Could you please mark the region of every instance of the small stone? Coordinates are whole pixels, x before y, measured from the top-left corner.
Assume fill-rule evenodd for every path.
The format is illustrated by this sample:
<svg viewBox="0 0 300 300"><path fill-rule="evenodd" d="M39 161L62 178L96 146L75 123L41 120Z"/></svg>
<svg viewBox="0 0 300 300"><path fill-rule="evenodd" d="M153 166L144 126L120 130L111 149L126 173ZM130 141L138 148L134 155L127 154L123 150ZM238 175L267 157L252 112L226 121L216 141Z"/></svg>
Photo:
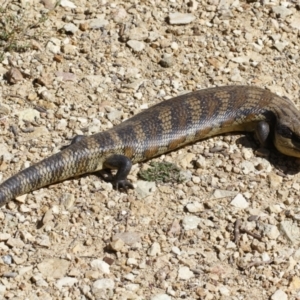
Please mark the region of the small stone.
<svg viewBox="0 0 300 300"><path fill-rule="evenodd" d="M69 44L67 44L62 47L62 52L69 55L76 55L77 53L77 47L73 45Z"/></svg>
<svg viewBox="0 0 300 300"><path fill-rule="evenodd" d="M139 180L136 184L136 188L135 190L139 199L143 199L153 194L156 190L156 184L155 182L151 182Z"/></svg>
<svg viewBox="0 0 300 300"><path fill-rule="evenodd" d="M99 29L104 27L110 23L108 21L104 19L104 15L103 14L103 18L92 19L89 21L89 25L91 29Z"/></svg>
<svg viewBox="0 0 300 300"><path fill-rule="evenodd" d="M191 202L193 203L188 203L186 206L187 210L192 213L194 213L199 212L204 210L204 207L202 203L198 202Z"/></svg>
<svg viewBox="0 0 300 300"><path fill-rule="evenodd" d="M300 30L300 16L295 16L297 15L293 16L291 21L290 26L296 29Z"/></svg>
<svg viewBox="0 0 300 300"><path fill-rule="evenodd" d="M287 294L283 291L279 289L271 296L271 300L288 300L288 298Z"/></svg>
<svg viewBox="0 0 300 300"><path fill-rule="evenodd" d="M58 3L63 7L66 7L73 8L73 9L77 7L74 3L68 0L62 0Z"/></svg>
<svg viewBox="0 0 300 300"><path fill-rule="evenodd" d="M112 16L113 20L117 23L122 23L126 20L128 16L127 11L123 8L119 7L121 8L116 9L113 14Z"/></svg>
<svg viewBox="0 0 300 300"><path fill-rule="evenodd" d="M7 80L10 84L16 84L18 82L23 80L23 76L19 69L18 69L14 67L12 67L5 75L5 76Z"/></svg>
<svg viewBox="0 0 300 300"><path fill-rule="evenodd" d="M207 165L206 160L204 156L200 155L198 159L197 159L195 163L196 167L200 168L205 169Z"/></svg>
<svg viewBox="0 0 300 300"><path fill-rule="evenodd" d="M72 287L74 284L78 282L78 279L71 277L66 277L59 279L56 283L56 285L58 289L63 289L61 288L65 286L69 287Z"/></svg>
<svg viewBox="0 0 300 300"><path fill-rule="evenodd" d="M237 194L235 198L232 200L230 204L238 208L245 209L249 206L249 204L245 198L244 198L242 194Z"/></svg>
<svg viewBox="0 0 300 300"><path fill-rule="evenodd" d="M296 276L294 276L291 281L289 285L289 288L292 290L299 290L300 288L300 278Z"/></svg>
<svg viewBox="0 0 300 300"><path fill-rule="evenodd" d="M75 24L71 23L66 23L68 24L65 24L63 28L64 28L64 29L67 33L71 33L74 34L77 30L78 32L78 28Z"/></svg>
<svg viewBox="0 0 300 300"><path fill-rule="evenodd" d="M211 199L218 199L225 198L229 197L227 198L235 197L237 194L237 192L224 190L218 189L216 189L211 197Z"/></svg>
<svg viewBox="0 0 300 300"><path fill-rule="evenodd" d="M98 259L91 261L91 266L96 269L97 269L103 273L106 274L110 274L110 267L107 263L102 260Z"/></svg>
<svg viewBox="0 0 300 300"><path fill-rule="evenodd" d="M161 248L159 243L158 242L154 242L148 250L147 252L149 256L155 256L160 254L161 252Z"/></svg>
<svg viewBox="0 0 300 300"><path fill-rule="evenodd" d="M165 53L162 58L159 63L162 67L167 68L172 67L174 64L175 63L174 58L172 54Z"/></svg>
<svg viewBox="0 0 300 300"><path fill-rule="evenodd" d="M145 28L140 27L136 27L132 29L131 29L129 33L129 40L142 41L146 40L148 37L148 30Z"/></svg>
<svg viewBox="0 0 300 300"><path fill-rule="evenodd" d="M115 251L120 251L124 248L125 244L121 239L117 239L119 240L112 241L110 244L110 247Z"/></svg>
<svg viewBox="0 0 300 300"><path fill-rule="evenodd" d="M279 237L280 233L277 227L278 226L268 224L264 224L263 227L263 234L268 237L268 238L272 240L276 240Z"/></svg>
<svg viewBox="0 0 300 300"><path fill-rule="evenodd" d="M49 258L51 259L47 259L37 265L37 266L39 270L45 277L60 278L64 276L69 268L70 262L62 259L54 258Z"/></svg>
<svg viewBox="0 0 300 300"><path fill-rule="evenodd" d="M153 296L149 299L152 300L172 300L172 299L169 295L165 294L158 294Z"/></svg>
<svg viewBox="0 0 300 300"><path fill-rule="evenodd" d="M286 48L285 47L289 45L289 42L285 41L277 41L274 43L274 47L280 52L284 52L282 51Z"/></svg>
<svg viewBox="0 0 300 300"><path fill-rule="evenodd" d="M68 124L66 120L65 119L61 119L56 126L56 129L60 131L65 131Z"/></svg>
<svg viewBox="0 0 300 300"><path fill-rule="evenodd" d="M173 246L171 250L174 254L178 255L181 255L181 252L179 248L175 246L174 247Z"/></svg>
<svg viewBox="0 0 300 300"><path fill-rule="evenodd" d="M61 42L59 39L52 37L48 42L46 46L46 50L53 54L58 54L60 52Z"/></svg>
<svg viewBox="0 0 300 300"><path fill-rule="evenodd" d="M136 52L140 52L145 48L145 44L143 42L135 40L129 40L128 42L127 40L127 45Z"/></svg>
<svg viewBox="0 0 300 300"><path fill-rule="evenodd" d="M290 242L294 243L294 244L299 242L300 240L300 230L296 223L290 220L287 220L280 222L280 230L283 234Z"/></svg>
<svg viewBox="0 0 300 300"><path fill-rule="evenodd" d="M102 279L95 281L93 284L93 288L98 289L113 289L115 285L113 280L111 279Z"/></svg>
<svg viewBox="0 0 300 300"><path fill-rule="evenodd" d="M187 13L182 13L176 12L174 13L170 13L169 16L169 23L173 25L186 24L188 24L194 21L195 20L195 16L191 14Z"/></svg>
<svg viewBox="0 0 300 300"><path fill-rule="evenodd" d="M292 11L284 6L273 6L272 9L273 13L274 13L281 18L284 19L288 16L293 13Z"/></svg>
<svg viewBox="0 0 300 300"><path fill-rule="evenodd" d="M136 232L122 232L114 235L112 239L113 241L116 240L120 239L127 245L131 246L135 244L136 243L140 242L141 238L141 234L140 234Z"/></svg>
<svg viewBox="0 0 300 300"><path fill-rule="evenodd" d="M188 267L184 266L182 267L180 267L178 273L178 278L183 280L187 280L193 277L194 277L194 275L192 271L190 271L190 269Z"/></svg>
<svg viewBox="0 0 300 300"><path fill-rule="evenodd" d="M268 173L268 178L270 185L271 188L277 188L282 182L282 177L274 173L270 173L269 175Z"/></svg>
<svg viewBox="0 0 300 300"><path fill-rule="evenodd" d="M37 285L35 286L42 287L48 287L48 283L44 280L41 274L35 274L35 275L31 277L31 280Z"/></svg>
<svg viewBox="0 0 300 300"><path fill-rule="evenodd" d="M241 164L241 169L243 173L243 174L248 175L246 174L253 173L255 170L255 168L253 163L249 161L243 161Z"/></svg>
<svg viewBox="0 0 300 300"><path fill-rule="evenodd" d="M219 289L220 294L224 296L230 296L230 290L225 286L220 286Z"/></svg>
<svg viewBox="0 0 300 300"><path fill-rule="evenodd" d="M191 215L190 215L183 217L182 225L184 229L185 230L189 230L196 229L201 220L199 217Z"/></svg>

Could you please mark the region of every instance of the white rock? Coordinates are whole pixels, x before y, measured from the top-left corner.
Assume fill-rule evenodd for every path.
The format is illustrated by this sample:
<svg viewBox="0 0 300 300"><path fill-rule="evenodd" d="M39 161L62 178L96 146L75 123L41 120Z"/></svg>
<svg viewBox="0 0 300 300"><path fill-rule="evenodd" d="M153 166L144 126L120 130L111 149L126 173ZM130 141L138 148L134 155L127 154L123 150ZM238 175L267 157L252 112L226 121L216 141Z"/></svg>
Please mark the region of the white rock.
<svg viewBox="0 0 300 300"><path fill-rule="evenodd" d="M288 298L287 294L283 291L279 289L271 296L271 300L287 300Z"/></svg>
<svg viewBox="0 0 300 300"><path fill-rule="evenodd" d="M237 195L237 192L233 191L222 190L220 189L216 189L213 194L210 198L213 199L217 199L229 197L233 197Z"/></svg>
<svg viewBox="0 0 300 300"><path fill-rule="evenodd" d="M64 30L67 32L76 33L74 32L78 31L78 28L75 24L71 23L68 23L64 25Z"/></svg>
<svg viewBox="0 0 300 300"><path fill-rule="evenodd" d="M193 277L194 277L193 271L192 273L189 268L185 266L182 267L180 267L178 273L178 278L180 279L187 280Z"/></svg>
<svg viewBox="0 0 300 300"><path fill-rule="evenodd" d="M145 44L143 42L135 40L129 40L128 42L127 40L127 45L131 48L136 52L140 52L145 48Z"/></svg>
<svg viewBox="0 0 300 300"><path fill-rule="evenodd" d="M0 296L2 294L3 296L4 292L5 294L6 288L4 285L0 284ZM171 299L171 298L170 297L170 299Z"/></svg>
<svg viewBox="0 0 300 300"><path fill-rule="evenodd" d="M74 285L74 284L78 282L78 279L71 277L65 277L60 279L56 282L56 285L59 290L60 289L64 286L66 286L70 287Z"/></svg>
<svg viewBox="0 0 300 300"><path fill-rule="evenodd" d="M220 294L226 296L230 296L230 290L225 286L220 286L219 289Z"/></svg>
<svg viewBox="0 0 300 300"><path fill-rule="evenodd" d="M290 26L296 29L300 30L300 16L293 16L292 20L291 21Z"/></svg>
<svg viewBox="0 0 300 300"><path fill-rule="evenodd" d="M98 259L91 261L91 266L96 269L97 269L103 273L105 274L109 274L110 273L110 269L108 268L110 268L109 264L108 264L102 260Z"/></svg>
<svg viewBox="0 0 300 300"><path fill-rule="evenodd" d="M171 250L174 254L179 255L181 254L181 252L179 248L175 246L171 248Z"/></svg>
<svg viewBox="0 0 300 300"><path fill-rule="evenodd" d="M189 14L176 12L174 13L170 13L169 16L169 23L172 24L188 24L194 21L195 20L195 16L191 14Z"/></svg>
<svg viewBox="0 0 300 300"><path fill-rule="evenodd" d="M230 204L238 208L245 209L249 206L249 204L245 198L244 198L242 194L237 194L235 198L232 200Z"/></svg>
<svg viewBox="0 0 300 300"><path fill-rule="evenodd" d="M278 230L277 226L268 224L264 224L263 227L263 234L269 238L270 239L274 240L278 238L280 234L279 230Z"/></svg>
<svg viewBox="0 0 300 300"><path fill-rule="evenodd" d="M289 220L285 220L280 223L280 229L283 234L293 243L298 243L300 240L300 230L296 223L293 223L295 222Z"/></svg>
<svg viewBox="0 0 300 300"><path fill-rule="evenodd" d="M191 215L189 215L184 217L182 223L184 230L187 230L196 229L201 220L199 217Z"/></svg>
<svg viewBox="0 0 300 300"><path fill-rule="evenodd" d="M93 283L93 288L98 289L113 289L115 285L114 281L111 279L104 279L106 278L98 280Z"/></svg>
<svg viewBox="0 0 300 300"><path fill-rule="evenodd" d="M61 119L61 121L60 119L56 126L56 129L60 131L65 131L68 123L67 122L65 119Z"/></svg>
<svg viewBox="0 0 300 300"><path fill-rule="evenodd" d="M186 206L187 210L192 213L199 212L204 210L204 207L202 203L198 202L191 202L193 203L188 203Z"/></svg>
<svg viewBox="0 0 300 300"><path fill-rule="evenodd" d="M91 29L97 29L105 27L109 22L108 21L104 19L104 15L103 18L92 19L89 21L89 25Z"/></svg>
<svg viewBox="0 0 300 300"><path fill-rule="evenodd" d="M292 10L289 9L283 6L273 6L272 9L273 12L281 18L284 19L289 15L293 13Z"/></svg>
<svg viewBox="0 0 300 300"><path fill-rule="evenodd" d="M149 299L154 300L172 300L172 298L166 294L158 294L153 296Z"/></svg>
<svg viewBox="0 0 300 300"><path fill-rule="evenodd" d="M135 190L139 199L143 199L152 194L156 191L156 186L155 182L150 182L139 180L136 184L136 188Z"/></svg>
<svg viewBox="0 0 300 300"><path fill-rule="evenodd" d="M62 0L58 3L63 7L76 8L77 6L72 2L68 0Z"/></svg>
<svg viewBox="0 0 300 300"><path fill-rule="evenodd" d="M55 54L59 53L60 52L61 42L59 39L52 37L48 42L46 46L46 51L47 49L50 53Z"/></svg>
<svg viewBox="0 0 300 300"><path fill-rule="evenodd" d="M248 175L246 174L253 173L255 170L255 168L253 163L252 162L245 160L247 161L243 161L241 164L241 167L243 174Z"/></svg>
<svg viewBox="0 0 300 300"><path fill-rule="evenodd" d="M149 256L155 256L160 254L161 252L161 248L159 243L158 242L154 242L148 250L147 252Z"/></svg>

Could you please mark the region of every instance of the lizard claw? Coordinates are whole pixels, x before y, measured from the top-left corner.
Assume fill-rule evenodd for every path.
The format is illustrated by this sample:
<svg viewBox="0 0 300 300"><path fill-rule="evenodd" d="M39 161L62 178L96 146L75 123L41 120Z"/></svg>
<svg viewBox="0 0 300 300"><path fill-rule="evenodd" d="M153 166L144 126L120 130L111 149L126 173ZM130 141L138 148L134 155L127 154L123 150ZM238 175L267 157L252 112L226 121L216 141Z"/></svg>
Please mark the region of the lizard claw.
<svg viewBox="0 0 300 300"><path fill-rule="evenodd" d="M113 182L113 185L115 189L120 190L125 190L127 193L128 189L134 189L133 185L132 184L132 183L127 180L117 180Z"/></svg>

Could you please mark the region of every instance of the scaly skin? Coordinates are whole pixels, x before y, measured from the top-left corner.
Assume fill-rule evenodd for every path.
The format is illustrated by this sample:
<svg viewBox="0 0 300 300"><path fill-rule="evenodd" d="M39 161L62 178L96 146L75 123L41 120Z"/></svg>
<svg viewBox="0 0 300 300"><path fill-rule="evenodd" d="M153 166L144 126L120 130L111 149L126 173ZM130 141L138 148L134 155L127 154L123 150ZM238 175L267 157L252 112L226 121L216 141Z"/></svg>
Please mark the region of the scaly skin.
<svg viewBox="0 0 300 300"><path fill-rule="evenodd" d="M235 132L240 131L255 132L262 144L271 139L278 150L284 154L300 158L300 114L293 103L289 100L278 96L266 90L260 88L247 86L226 86L197 91L164 101L142 112L109 130L88 137L84 137L60 152L22 171L3 182L0 186L0 206L4 205L11 200L18 196L57 182L82 174L95 172L104 168L117 168L120 173L114 181L116 187L131 187L126 178L131 168L131 164L148 160L154 157L208 137L228 132Z"/></svg>

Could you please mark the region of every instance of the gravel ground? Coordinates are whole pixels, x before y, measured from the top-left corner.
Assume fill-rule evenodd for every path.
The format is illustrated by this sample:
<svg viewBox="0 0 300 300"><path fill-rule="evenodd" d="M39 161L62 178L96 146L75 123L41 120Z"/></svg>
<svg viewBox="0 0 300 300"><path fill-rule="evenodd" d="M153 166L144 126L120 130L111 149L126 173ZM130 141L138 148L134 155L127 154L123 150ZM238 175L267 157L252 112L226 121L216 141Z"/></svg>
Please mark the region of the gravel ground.
<svg viewBox="0 0 300 300"><path fill-rule="evenodd" d="M135 165L129 177L137 188L126 194L113 190L111 185L92 175L74 179L39 190L13 201L0 210L1 231L0 236L0 299L145 299L158 300L181 299L268 299L276 300L300 299L300 241L299 176L300 160L286 157L274 151L257 151L257 145L250 135L228 135L210 139L158 158L154 161L176 162L187 176L187 182L167 184L139 181L137 174L140 169L146 169L148 164ZM300 85L299 56L300 5L298 1L179 0L113 1L104 0L74 1L63 0L57 7L49 0L1 1L7 15L16 16L19 30L14 39L27 44L23 52L5 51L0 67L1 81L0 123L1 127L0 154L3 158L0 167L1 181L27 166L56 152L76 134L91 134L108 129L153 104L186 92L208 87L236 84L256 85L290 98L299 106Z"/></svg>

